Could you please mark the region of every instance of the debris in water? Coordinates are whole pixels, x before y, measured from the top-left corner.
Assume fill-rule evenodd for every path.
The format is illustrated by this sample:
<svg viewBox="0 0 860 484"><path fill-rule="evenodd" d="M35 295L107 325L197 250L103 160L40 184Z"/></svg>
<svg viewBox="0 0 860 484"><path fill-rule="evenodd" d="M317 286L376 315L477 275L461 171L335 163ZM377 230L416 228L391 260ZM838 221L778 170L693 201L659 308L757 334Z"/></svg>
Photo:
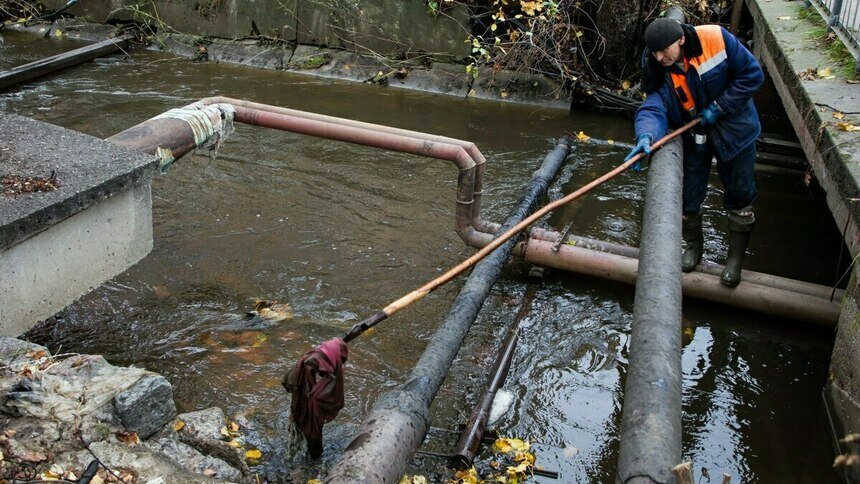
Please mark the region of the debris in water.
<svg viewBox="0 0 860 484"><path fill-rule="evenodd" d="M3 175L0 179L0 184L3 188L3 194L8 195L15 195L25 193L56 191L59 187L56 175L56 171L52 171L50 176L46 178L40 177L30 177L19 175Z"/></svg>
<svg viewBox="0 0 860 484"><path fill-rule="evenodd" d="M514 400L514 396L512 392L502 389L500 389L495 395L491 409L490 415L488 420L488 424L492 425L504 415L505 415L510 408Z"/></svg>
<svg viewBox="0 0 860 484"><path fill-rule="evenodd" d="M254 299L254 309L245 314L250 318L258 317L273 322L277 322L293 318L292 310L289 304L266 300L258 299Z"/></svg>

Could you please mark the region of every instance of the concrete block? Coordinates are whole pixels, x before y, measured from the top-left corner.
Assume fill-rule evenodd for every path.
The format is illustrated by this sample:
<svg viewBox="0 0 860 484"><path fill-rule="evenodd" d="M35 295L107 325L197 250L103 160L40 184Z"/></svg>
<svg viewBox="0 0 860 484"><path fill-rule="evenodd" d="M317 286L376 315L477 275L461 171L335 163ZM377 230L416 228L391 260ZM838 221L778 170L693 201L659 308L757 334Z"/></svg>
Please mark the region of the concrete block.
<svg viewBox="0 0 860 484"><path fill-rule="evenodd" d="M36 322L52 315L94 287L122 272L145 256L152 249L152 235L150 185L157 166L156 157L131 151L92 137L16 115L0 113L0 175L47 177L54 173L59 188L53 191L15 194L0 194L0 335L16 336L26 331Z"/></svg>
<svg viewBox="0 0 860 484"><path fill-rule="evenodd" d="M141 439L145 439L173 420L176 414L176 410L171 385L163 376L152 374L144 377L131 387L120 393L114 399L114 407L121 422L127 430L136 432Z"/></svg>

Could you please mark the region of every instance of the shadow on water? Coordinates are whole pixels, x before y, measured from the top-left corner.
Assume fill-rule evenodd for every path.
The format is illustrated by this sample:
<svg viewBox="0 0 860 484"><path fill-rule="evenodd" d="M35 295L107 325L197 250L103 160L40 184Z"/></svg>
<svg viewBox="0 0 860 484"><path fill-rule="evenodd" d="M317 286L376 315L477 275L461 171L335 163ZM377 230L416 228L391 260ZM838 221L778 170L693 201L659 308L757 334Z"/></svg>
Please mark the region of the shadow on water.
<svg viewBox="0 0 860 484"><path fill-rule="evenodd" d="M288 458L284 443L288 397L279 385L284 372L301 354L471 254L452 231L456 170L442 162L240 125L215 159L201 155L187 156L153 184L154 250L148 257L27 334L28 338L57 350L104 354L113 364L134 364L163 374L171 381L181 412L219 405L244 427L249 443L262 449L267 464L259 469L278 481L300 480L317 475L336 459L379 394L402 382L450 305L462 280L441 289L351 345L347 369L346 406L336 421L326 426L325 456L318 464ZM525 182L561 133L583 131L596 138L627 140L633 135L629 121L610 117L447 97L210 63L196 64L150 52L136 52L131 58L110 56L0 95L1 109L104 138L173 107L217 94L473 140L488 158L485 195L487 219L500 221L516 201ZM831 335L803 326L693 301L685 306L684 373L684 454L717 479L724 470L744 481L817 481L830 474L830 450L818 398L827 372ZM516 398L496 426L500 433L539 441L538 464L561 471L563 482L613 481L633 300L633 288L573 275L551 273L538 293L506 387ZM754 236L749 265L759 270L826 283L834 281L839 250L838 233L824 214L821 194L800 184L800 177L760 176L759 229ZM450 429L465 421L498 344L516 312L526 279L524 264L512 263L488 300L432 409L433 426ZM547 222L559 229L572 221L577 234L637 245L645 176L626 172L590 195L553 214ZM549 195L558 198L615 166L626 151L624 146L579 144ZM0 56L10 66L53 53L58 43L8 35ZM718 181L708 199L706 257L720 260L725 251ZM289 303L294 317L276 322L245 319L257 298ZM441 472L424 458L418 469ZM821 255L816 262L794 255L811 252Z"/></svg>

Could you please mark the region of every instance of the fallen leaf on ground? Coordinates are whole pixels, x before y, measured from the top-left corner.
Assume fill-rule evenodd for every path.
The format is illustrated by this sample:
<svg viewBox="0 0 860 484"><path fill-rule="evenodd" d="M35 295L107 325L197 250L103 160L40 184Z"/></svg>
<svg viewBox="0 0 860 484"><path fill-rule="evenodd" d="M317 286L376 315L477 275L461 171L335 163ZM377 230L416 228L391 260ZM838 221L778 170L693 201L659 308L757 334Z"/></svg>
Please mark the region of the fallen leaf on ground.
<svg viewBox="0 0 860 484"><path fill-rule="evenodd" d="M838 122L837 125L838 129L848 132L855 132L860 131L860 126L855 125L845 122Z"/></svg>
<svg viewBox="0 0 860 484"><path fill-rule="evenodd" d="M842 120L844 117L844 113L838 111L833 113L833 117L839 120Z"/></svg>
<svg viewBox="0 0 860 484"><path fill-rule="evenodd" d="M207 477L212 477L216 475L217 473L218 472L212 469L208 468L203 471L203 475Z"/></svg>
<svg viewBox="0 0 860 484"><path fill-rule="evenodd" d="M428 482L426 477L419 475L414 475L410 476L405 474L400 480L399 484L427 484Z"/></svg>
<svg viewBox="0 0 860 484"><path fill-rule="evenodd" d="M185 422L181 420L177 420L174 424L173 426L174 430L178 432L184 428L186 424Z"/></svg>
<svg viewBox="0 0 860 484"><path fill-rule="evenodd" d="M245 452L245 455L247 459L251 460L255 460L260 459L262 456L262 452L256 449L252 449L254 450L249 450Z"/></svg>
<svg viewBox="0 0 860 484"><path fill-rule="evenodd" d="M581 142L586 142L590 140L590 137L587 135L582 131L581 131L576 134L577 139Z"/></svg>
<svg viewBox="0 0 860 484"><path fill-rule="evenodd" d="M790 16L780 16L776 18L779 20L790 20L793 18Z"/></svg>
<svg viewBox="0 0 860 484"><path fill-rule="evenodd" d="M140 440L136 432L117 431L115 435L119 441L129 445L135 445L140 443Z"/></svg>

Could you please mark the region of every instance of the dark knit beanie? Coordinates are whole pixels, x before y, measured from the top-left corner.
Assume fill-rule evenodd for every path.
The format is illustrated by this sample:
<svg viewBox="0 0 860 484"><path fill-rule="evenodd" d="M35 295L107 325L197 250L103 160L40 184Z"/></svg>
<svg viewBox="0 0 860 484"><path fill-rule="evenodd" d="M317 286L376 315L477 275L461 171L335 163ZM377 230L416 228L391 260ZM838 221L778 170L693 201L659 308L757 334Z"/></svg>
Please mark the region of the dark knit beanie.
<svg viewBox="0 0 860 484"><path fill-rule="evenodd" d="M677 41L683 36L683 31L681 25L677 20L668 18L658 18L651 22L646 29L644 37L648 49L652 52L657 52L666 49L668 46Z"/></svg>

